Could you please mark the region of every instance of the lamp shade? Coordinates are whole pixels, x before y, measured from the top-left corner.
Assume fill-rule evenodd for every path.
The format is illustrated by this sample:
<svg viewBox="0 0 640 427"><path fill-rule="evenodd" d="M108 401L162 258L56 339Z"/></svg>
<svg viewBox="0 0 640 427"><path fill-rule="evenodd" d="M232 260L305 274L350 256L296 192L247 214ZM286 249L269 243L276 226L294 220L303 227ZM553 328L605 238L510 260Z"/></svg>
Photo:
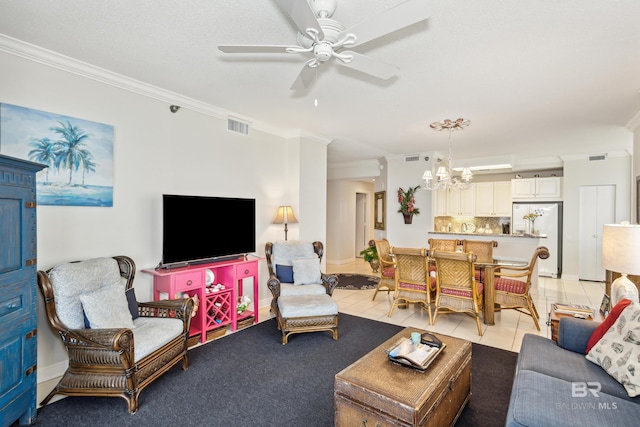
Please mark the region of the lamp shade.
<svg viewBox="0 0 640 427"><path fill-rule="evenodd" d="M280 206L277 213L276 217L273 222L275 224L285 224L298 223L298 221L294 214L291 206Z"/></svg>
<svg viewBox="0 0 640 427"><path fill-rule="evenodd" d="M614 224L608 224L604 226L604 231L602 241L602 267L611 271L623 274L640 275L640 225Z"/></svg>

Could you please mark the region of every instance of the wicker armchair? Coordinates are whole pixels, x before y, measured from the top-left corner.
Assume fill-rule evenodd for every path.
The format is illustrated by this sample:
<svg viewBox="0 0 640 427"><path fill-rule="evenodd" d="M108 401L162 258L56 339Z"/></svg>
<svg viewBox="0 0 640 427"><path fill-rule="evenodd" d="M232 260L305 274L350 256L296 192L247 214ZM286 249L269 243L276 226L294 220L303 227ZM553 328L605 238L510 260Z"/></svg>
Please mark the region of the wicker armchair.
<svg viewBox="0 0 640 427"><path fill-rule="evenodd" d="M194 301L190 298L184 299L137 303L136 319L131 318L136 309L132 286L136 269L134 261L127 256L116 256L111 258L105 258L62 264L46 271L38 271L38 285L43 296L47 317L51 327L58 332L68 353L69 366L57 385L40 404L45 406L54 395L121 397L127 401L129 414L137 412L140 392L169 369L181 361L183 371L188 369L187 342ZM117 317L117 323L130 323L132 327L98 327L105 315ZM126 290L133 298L127 302Z"/></svg>
<svg viewBox="0 0 640 427"><path fill-rule="evenodd" d="M456 253L435 250L431 255L435 260L437 271L436 281L437 289L434 318L434 323L439 313L463 312L475 318L479 335L483 335L482 326L480 320L480 311L483 305L483 285L475 280L474 273L475 267L474 262L475 256L472 252L466 253L462 252Z"/></svg>
<svg viewBox="0 0 640 427"><path fill-rule="evenodd" d="M338 283L338 278L334 275L328 275L319 271L319 267L324 251L322 242L290 241L266 242L265 253L269 274L267 285L272 294L271 311L276 316L278 328L282 333L282 345L287 344L289 336L296 333L323 331L331 331L334 340L338 340L338 306L331 296ZM316 271L311 273L301 266L308 266L310 261L314 263ZM308 276L317 275L312 279ZM298 272L302 273L299 278Z"/></svg>
<svg viewBox="0 0 640 427"><path fill-rule="evenodd" d="M388 295L390 292L395 290L395 272L394 261L390 255L390 246L387 239L382 239L378 240L373 240L377 251L380 264L380 281L374 293L372 300L375 300L376 296L379 291L386 291Z"/></svg>
<svg viewBox="0 0 640 427"><path fill-rule="evenodd" d="M494 279L495 293L494 302L499 304L501 309L514 309L532 317L537 330L541 330L538 321L539 315L530 295L530 291L532 276L534 272L537 259L547 259L550 255L546 247L543 246L536 248L528 266L523 267L503 266L496 270Z"/></svg>
<svg viewBox="0 0 640 427"><path fill-rule="evenodd" d="M493 248L498 246L498 241L490 241L466 240L462 240L462 252L468 253L469 252L473 252L476 256L475 262L480 263L494 263L493 252ZM482 273L482 269L476 267L474 275L477 281L483 282Z"/></svg>
<svg viewBox="0 0 640 427"><path fill-rule="evenodd" d="M395 265L395 287L393 301L387 316L391 317L396 306L400 306L412 303L418 304L428 311L430 324L432 321L432 294L435 289L435 278L430 277L429 272L429 259L428 252L425 247L420 249L412 248L404 248L390 247L390 254L394 257Z"/></svg>

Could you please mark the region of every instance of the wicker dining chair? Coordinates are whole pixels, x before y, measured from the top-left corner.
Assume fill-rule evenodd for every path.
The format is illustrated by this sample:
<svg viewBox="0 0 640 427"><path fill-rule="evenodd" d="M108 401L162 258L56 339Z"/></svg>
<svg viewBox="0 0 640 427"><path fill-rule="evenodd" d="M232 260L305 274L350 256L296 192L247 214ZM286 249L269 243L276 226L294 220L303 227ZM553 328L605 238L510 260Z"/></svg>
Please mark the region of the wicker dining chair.
<svg viewBox="0 0 640 427"><path fill-rule="evenodd" d="M546 259L551 255L546 247L542 246L536 248L528 266L519 267L511 266L502 266L495 271L495 276L494 283L495 293L494 302L500 305L500 309L514 309L527 315L531 316L538 331L540 330L538 319L539 315L531 297L530 292L532 277L534 273L537 259Z"/></svg>
<svg viewBox="0 0 640 427"><path fill-rule="evenodd" d="M388 296L390 292L395 290L395 271L394 262L389 252L390 248L388 240L383 238L383 239L373 241L376 248L380 265L380 280L371 300L375 300L376 296L379 291L386 291Z"/></svg>
<svg viewBox="0 0 640 427"><path fill-rule="evenodd" d="M471 240L464 239L462 242L462 252L473 252L476 257L475 263L494 263L493 252L493 248L498 247L498 242L493 240L489 241ZM482 272L481 268L476 267L474 275L476 280L483 282Z"/></svg>
<svg viewBox="0 0 640 427"><path fill-rule="evenodd" d="M395 269L395 287L393 301L387 316L391 317L395 307L410 304L417 304L423 307L428 312L430 325L432 321L432 295L435 290L435 278L430 277L429 272L429 258L427 248L399 248L391 246L390 253L394 257Z"/></svg>
<svg viewBox="0 0 640 427"><path fill-rule="evenodd" d="M431 252L436 251L440 251L457 252L460 241L456 239L437 239L432 238L428 239L429 249Z"/></svg>
<svg viewBox="0 0 640 427"><path fill-rule="evenodd" d="M476 257L472 252L460 252L456 253L435 250L431 255L435 261L437 270L436 281L436 288L435 311L433 317L434 324L439 313L446 314L457 312L463 312L475 318L479 335L483 335L482 326L480 320L480 314L483 304L483 284L475 280L474 273L475 266L474 261Z"/></svg>

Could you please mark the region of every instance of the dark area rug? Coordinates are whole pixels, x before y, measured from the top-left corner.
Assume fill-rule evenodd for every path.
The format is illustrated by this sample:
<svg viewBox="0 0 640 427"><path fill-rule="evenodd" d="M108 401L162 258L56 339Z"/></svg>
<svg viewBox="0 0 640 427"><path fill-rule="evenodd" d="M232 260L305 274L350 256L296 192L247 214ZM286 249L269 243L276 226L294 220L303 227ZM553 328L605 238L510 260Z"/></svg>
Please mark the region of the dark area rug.
<svg viewBox="0 0 640 427"><path fill-rule="evenodd" d="M398 332L403 327L340 313L340 340L333 341L329 332L310 333L293 335L286 346L281 345L281 335L272 319L190 350L190 369L183 372L178 365L141 392L139 411L133 415L128 414L125 401L119 398L67 397L38 410L37 426L156 426L178 425L239 426L270 426L287 427L310 426L333 426L334 411L333 400L334 375ZM456 426L504 426L514 369L517 354L476 344L472 346L472 396Z"/></svg>
<svg viewBox="0 0 640 427"><path fill-rule="evenodd" d="M361 290L370 289L375 289L378 285L379 281L379 277L366 275L356 274L337 274L338 278L338 289L363 289Z"/></svg>

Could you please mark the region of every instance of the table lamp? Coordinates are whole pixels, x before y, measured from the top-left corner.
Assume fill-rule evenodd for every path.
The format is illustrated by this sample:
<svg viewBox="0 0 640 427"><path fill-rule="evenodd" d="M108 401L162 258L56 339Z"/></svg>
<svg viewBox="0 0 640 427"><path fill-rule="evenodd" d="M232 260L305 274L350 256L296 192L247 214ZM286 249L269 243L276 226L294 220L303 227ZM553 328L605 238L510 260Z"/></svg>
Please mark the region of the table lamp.
<svg viewBox="0 0 640 427"><path fill-rule="evenodd" d="M283 224L284 222L285 228L284 227L285 235L285 240L287 240L287 234L288 230L287 225L289 223L298 223L298 221L294 215L293 211L291 206L280 206L277 213L276 217L273 222L275 224Z"/></svg>
<svg viewBox="0 0 640 427"><path fill-rule="evenodd" d="M640 225L622 224L610 224L604 225L604 231L602 241L602 265L605 269L622 274L611 284L611 301L612 307L616 305L619 300L626 298L638 303L638 290L635 284L628 279L627 274L640 275Z"/></svg>

